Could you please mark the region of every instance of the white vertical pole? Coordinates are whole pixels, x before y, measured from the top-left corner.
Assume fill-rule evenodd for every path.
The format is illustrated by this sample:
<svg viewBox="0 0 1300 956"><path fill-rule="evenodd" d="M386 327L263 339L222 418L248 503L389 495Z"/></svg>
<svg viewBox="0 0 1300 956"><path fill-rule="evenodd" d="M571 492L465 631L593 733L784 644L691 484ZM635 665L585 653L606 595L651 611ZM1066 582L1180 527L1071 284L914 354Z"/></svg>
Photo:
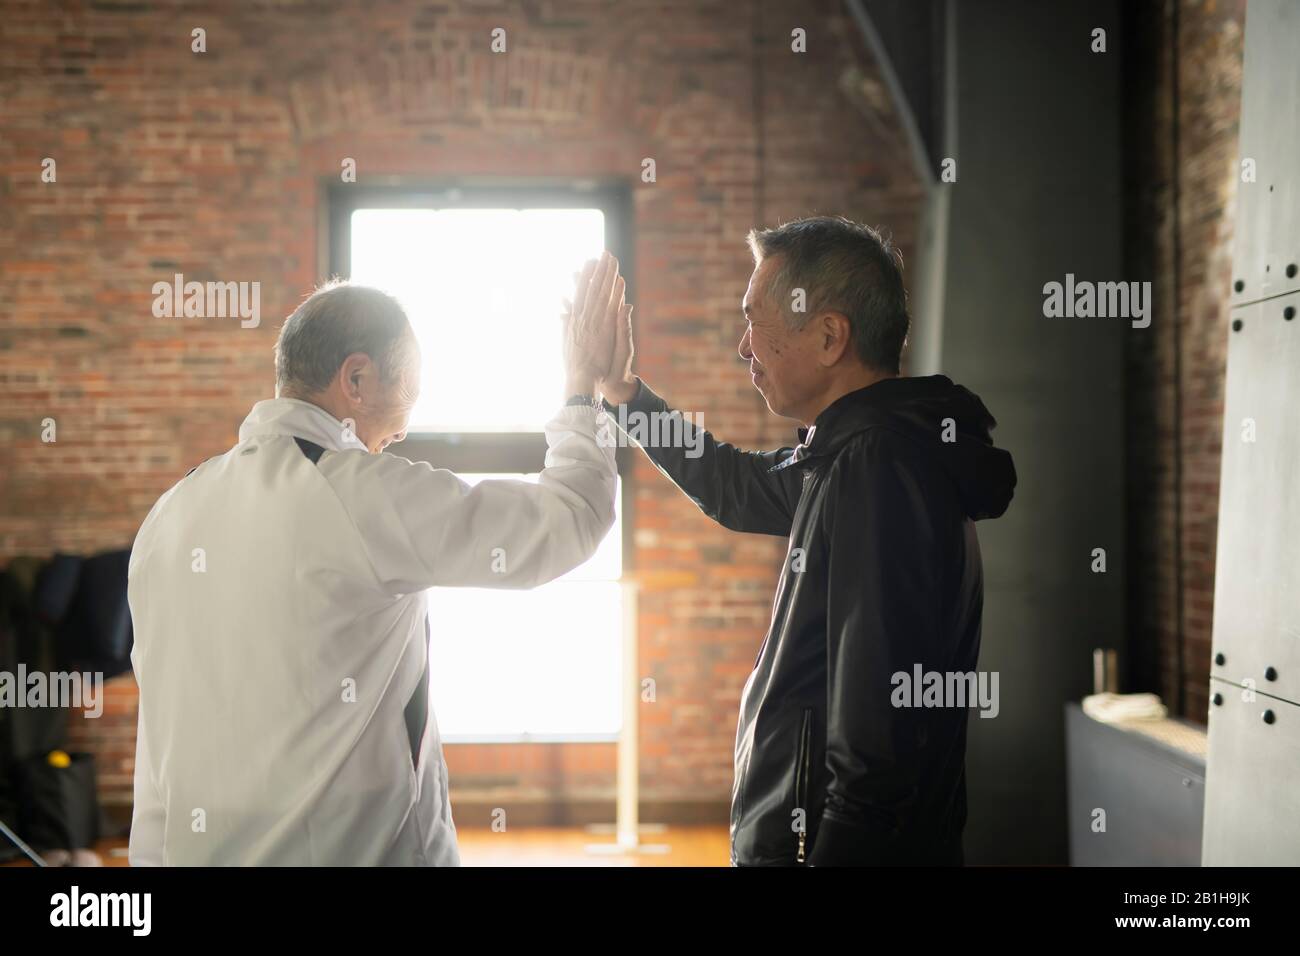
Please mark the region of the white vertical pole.
<svg viewBox="0 0 1300 956"><path fill-rule="evenodd" d="M633 581L624 581L623 586L623 620L621 680L622 692L622 723L617 752L617 770L616 839L619 846L626 849L636 849L639 839L639 821L638 800L639 792L638 715L640 695L637 654L637 584Z"/></svg>

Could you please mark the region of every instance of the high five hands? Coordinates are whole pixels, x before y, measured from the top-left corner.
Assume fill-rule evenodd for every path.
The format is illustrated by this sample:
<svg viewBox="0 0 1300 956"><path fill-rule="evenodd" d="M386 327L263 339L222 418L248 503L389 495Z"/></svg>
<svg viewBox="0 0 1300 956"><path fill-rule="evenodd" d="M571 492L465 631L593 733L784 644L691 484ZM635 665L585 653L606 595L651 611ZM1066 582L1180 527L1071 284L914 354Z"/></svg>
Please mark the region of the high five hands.
<svg viewBox="0 0 1300 956"><path fill-rule="evenodd" d="M575 278L575 294L572 302L565 301L564 355L566 374L566 395L603 393L611 402L624 401L636 392L636 379L631 373L632 354L631 323L632 305L625 302L625 280L619 274L618 259L605 251L598 260L589 260Z"/></svg>

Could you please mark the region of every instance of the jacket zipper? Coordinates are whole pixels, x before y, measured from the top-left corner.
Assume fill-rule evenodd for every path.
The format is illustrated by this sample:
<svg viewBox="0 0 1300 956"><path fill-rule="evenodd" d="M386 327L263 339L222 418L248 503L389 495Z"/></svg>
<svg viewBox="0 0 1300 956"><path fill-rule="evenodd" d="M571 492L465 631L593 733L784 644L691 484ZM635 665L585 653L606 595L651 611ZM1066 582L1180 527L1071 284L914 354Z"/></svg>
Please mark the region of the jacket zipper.
<svg viewBox="0 0 1300 956"><path fill-rule="evenodd" d="M808 818L808 810L806 803L810 770L813 709L804 708L795 771L796 809L802 810L804 814L803 824L798 834L797 863L804 864L806 857L806 845Z"/></svg>

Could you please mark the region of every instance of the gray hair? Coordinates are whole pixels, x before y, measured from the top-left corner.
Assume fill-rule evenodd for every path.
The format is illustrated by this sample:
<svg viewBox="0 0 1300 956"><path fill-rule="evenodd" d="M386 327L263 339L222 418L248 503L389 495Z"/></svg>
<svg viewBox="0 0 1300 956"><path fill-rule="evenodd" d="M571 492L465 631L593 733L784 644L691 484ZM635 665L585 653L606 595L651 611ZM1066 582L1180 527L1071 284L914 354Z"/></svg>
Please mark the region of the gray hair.
<svg viewBox="0 0 1300 956"><path fill-rule="evenodd" d="M311 395L328 388L346 358L353 353L364 353L377 363L383 382L396 382L415 353L416 341L405 311L395 298L380 290L335 279L318 288L305 299L283 324L275 351L278 395Z"/></svg>
<svg viewBox="0 0 1300 956"><path fill-rule="evenodd" d="M819 216L792 221L771 229L752 229L747 237L756 265L769 256L781 256L781 261L764 294L783 311L791 329L800 329L818 312L829 310L840 311L848 318L857 355L866 367L898 374L901 354L910 326L900 253L890 240L875 228L840 217ZM804 311L793 312L793 293L800 288L805 292Z"/></svg>

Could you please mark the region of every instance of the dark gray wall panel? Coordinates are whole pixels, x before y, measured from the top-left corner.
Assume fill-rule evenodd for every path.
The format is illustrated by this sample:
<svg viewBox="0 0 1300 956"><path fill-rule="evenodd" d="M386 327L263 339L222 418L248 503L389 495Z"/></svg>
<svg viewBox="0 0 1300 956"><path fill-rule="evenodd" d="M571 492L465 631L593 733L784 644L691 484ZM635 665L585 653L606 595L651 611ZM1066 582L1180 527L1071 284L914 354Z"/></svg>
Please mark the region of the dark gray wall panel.
<svg viewBox="0 0 1300 956"><path fill-rule="evenodd" d="M1021 482L1007 516L979 527L987 574L981 669L1000 672L1001 713L996 719L971 719L968 760L970 810L966 838L967 859L974 864L1065 864L1068 860L1064 703L1089 692L1092 647L1124 645L1122 349L1125 335L1144 334L1122 319L1047 319L1043 314L1043 284L1073 275L1093 281L1121 281L1120 55L1116 3L1019 3L955 4L958 181L952 186L941 369L982 396L1000 423L995 439L1013 452ZM1109 53L1090 52L1091 30L1098 26L1108 29ZM1092 574L1090 551L1097 546L1107 549L1108 573Z"/></svg>

